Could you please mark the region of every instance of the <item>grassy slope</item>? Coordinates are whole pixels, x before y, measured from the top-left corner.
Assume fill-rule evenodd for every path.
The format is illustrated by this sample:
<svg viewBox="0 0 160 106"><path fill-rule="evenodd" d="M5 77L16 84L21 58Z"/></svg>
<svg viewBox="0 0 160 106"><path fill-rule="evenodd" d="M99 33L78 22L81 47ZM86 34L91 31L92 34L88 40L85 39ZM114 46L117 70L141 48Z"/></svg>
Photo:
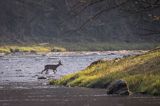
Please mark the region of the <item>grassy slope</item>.
<svg viewBox="0 0 160 106"><path fill-rule="evenodd" d="M67 75L58 80L55 80L51 81L51 84L55 84L69 86L79 86L83 87L100 88L105 88L110 82L115 80L118 79L123 79L127 81L130 89L133 92L144 92L148 94L155 95L160 95L160 49L152 51L151 51L145 54L137 56L133 56L117 60L113 60L100 63L97 64L86 68L86 69L79 72L73 74Z"/></svg>

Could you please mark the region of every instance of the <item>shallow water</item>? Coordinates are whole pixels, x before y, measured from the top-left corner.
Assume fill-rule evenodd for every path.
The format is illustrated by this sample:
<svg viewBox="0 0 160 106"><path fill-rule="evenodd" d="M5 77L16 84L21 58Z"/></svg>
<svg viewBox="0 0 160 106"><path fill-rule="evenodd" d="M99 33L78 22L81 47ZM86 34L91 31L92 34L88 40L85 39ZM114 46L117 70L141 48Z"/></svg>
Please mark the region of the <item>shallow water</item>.
<svg viewBox="0 0 160 106"><path fill-rule="evenodd" d="M138 53L136 52L129 51L121 52L113 52L110 51L106 52L75 52L55 53L49 53L44 55L40 54L34 55L36 54L12 54L0 57L0 83L11 82L27 82L38 81L37 78L39 76L44 76L48 78L59 78L59 77L67 74L77 72L75 71L81 70L85 68L92 62L96 60L104 58L108 59L119 58L123 57L123 55L134 54ZM61 59L63 66L58 67L56 75L50 70L48 75L41 75L40 73L43 69L45 64L57 64L57 62Z"/></svg>
<svg viewBox="0 0 160 106"><path fill-rule="evenodd" d="M120 58L126 55L133 55L138 54L143 52L133 51L122 51L118 52L114 51L110 51L106 52L71 52L59 53L37 54L13 54L0 56L0 106L57 106L143 106L141 105L148 106L160 106L160 97L142 96L130 96L124 97L112 96L106 95L105 89L99 89L77 88L78 87L72 88L67 88L58 86L54 86L48 85L47 81L54 78L58 78L62 76L67 74L76 72L85 68L91 63L96 60L105 58L107 59ZM51 70L48 75L40 74L46 64L57 64L58 60L62 60L63 66L59 67L57 72L55 75ZM44 76L48 78L43 80L38 80L38 76Z"/></svg>

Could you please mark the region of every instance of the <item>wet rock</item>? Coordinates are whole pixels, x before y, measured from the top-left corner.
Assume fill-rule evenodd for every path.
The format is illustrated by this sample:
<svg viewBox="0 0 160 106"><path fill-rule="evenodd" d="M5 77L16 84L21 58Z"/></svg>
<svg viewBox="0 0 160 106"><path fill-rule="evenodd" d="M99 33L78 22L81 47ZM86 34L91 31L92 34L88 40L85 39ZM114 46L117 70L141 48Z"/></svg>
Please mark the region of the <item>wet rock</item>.
<svg viewBox="0 0 160 106"><path fill-rule="evenodd" d="M109 53L111 54L107 54L110 55L117 55L114 53Z"/></svg>
<svg viewBox="0 0 160 106"><path fill-rule="evenodd" d="M20 75L17 77L26 77L24 75Z"/></svg>
<svg viewBox="0 0 160 106"><path fill-rule="evenodd" d="M18 70L14 70L18 72L23 71L20 69L16 69Z"/></svg>
<svg viewBox="0 0 160 106"><path fill-rule="evenodd" d="M45 54L40 55L44 57L47 55Z"/></svg>
<svg viewBox="0 0 160 106"><path fill-rule="evenodd" d="M126 81L122 80L117 80L113 82L107 87L107 94L111 94L122 95L129 95L130 94L128 86Z"/></svg>
<svg viewBox="0 0 160 106"><path fill-rule="evenodd" d="M4 74L4 72L0 72L0 74Z"/></svg>
<svg viewBox="0 0 160 106"><path fill-rule="evenodd" d="M47 79L47 78L43 76L39 76L38 79Z"/></svg>

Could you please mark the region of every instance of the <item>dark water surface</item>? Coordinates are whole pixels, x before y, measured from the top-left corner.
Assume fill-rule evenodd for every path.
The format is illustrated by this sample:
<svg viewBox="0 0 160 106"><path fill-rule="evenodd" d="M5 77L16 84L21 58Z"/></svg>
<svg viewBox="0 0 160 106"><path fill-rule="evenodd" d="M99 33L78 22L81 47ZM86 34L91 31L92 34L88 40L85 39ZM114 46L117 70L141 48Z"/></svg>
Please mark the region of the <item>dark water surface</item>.
<svg viewBox="0 0 160 106"><path fill-rule="evenodd" d="M49 87L45 88L32 88L26 89L22 88L14 89L10 89L0 90L0 106L160 106L160 98L156 97L130 96L126 97L111 96L107 96L105 93L105 90L99 89L95 89L77 88L73 88L55 87Z"/></svg>
<svg viewBox="0 0 160 106"><path fill-rule="evenodd" d="M57 53L39 54L16 54L0 56L0 106L160 106L160 97L140 96L132 96L126 97L110 96L106 95L105 89L98 89L76 88L68 88L48 85L48 81L54 78L58 78L62 76L67 74L76 72L78 70L82 70L92 62L99 59L105 58L110 59L122 57L129 54L133 55L141 52L125 51L119 52L75 52ZM58 72L54 75L51 70L48 75L40 74L40 73L43 68L45 64L52 64L52 63L56 64L60 59L64 65L58 68ZM41 76L47 77L47 79L41 80L37 78Z"/></svg>

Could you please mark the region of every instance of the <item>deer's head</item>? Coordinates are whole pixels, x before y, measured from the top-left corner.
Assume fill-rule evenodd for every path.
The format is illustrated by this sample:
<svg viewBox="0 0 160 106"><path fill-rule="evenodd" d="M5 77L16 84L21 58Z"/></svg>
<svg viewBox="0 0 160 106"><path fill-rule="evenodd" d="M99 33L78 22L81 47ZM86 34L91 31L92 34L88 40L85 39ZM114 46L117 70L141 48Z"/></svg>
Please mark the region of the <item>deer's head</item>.
<svg viewBox="0 0 160 106"><path fill-rule="evenodd" d="M62 65L63 65L59 59L59 63L57 64Z"/></svg>

